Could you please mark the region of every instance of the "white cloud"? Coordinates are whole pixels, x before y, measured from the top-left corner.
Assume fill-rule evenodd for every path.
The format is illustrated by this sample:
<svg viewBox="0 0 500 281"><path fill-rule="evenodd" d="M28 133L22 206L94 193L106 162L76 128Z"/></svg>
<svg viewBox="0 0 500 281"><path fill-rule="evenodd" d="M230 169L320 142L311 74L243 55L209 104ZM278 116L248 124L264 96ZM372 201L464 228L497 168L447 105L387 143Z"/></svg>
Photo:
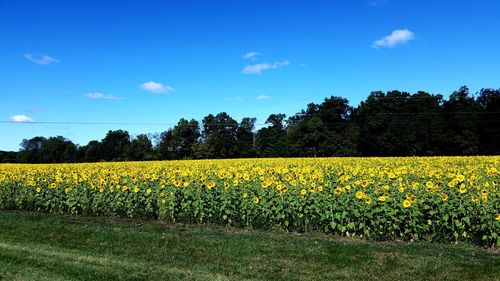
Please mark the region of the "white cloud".
<svg viewBox="0 0 500 281"><path fill-rule="evenodd" d="M141 88L144 90L154 93L170 93L174 91L176 90L170 86L161 84L161 83L156 82L152 81L142 83Z"/></svg>
<svg viewBox="0 0 500 281"><path fill-rule="evenodd" d="M256 97L256 100L266 100L270 98L268 95L260 95Z"/></svg>
<svg viewBox="0 0 500 281"><path fill-rule="evenodd" d="M29 54L24 54L24 57L30 61L37 64L44 65L50 64L53 63L57 63L61 62L57 59L53 57L46 55L37 55L31 54L27 53Z"/></svg>
<svg viewBox="0 0 500 281"><path fill-rule="evenodd" d="M394 30L391 34L380 39L375 41L372 46L373 48L384 47L391 48L403 43L410 41L414 39L414 33L407 29L396 29L398 30Z"/></svg>
<svg viewBox="0 0 500 281"><path fill-rule="evenodd" d="M271 69L277 69L286 66L287 66L291 63L287 60L282 61L273 63L262 63L250 65L245 66L242 71L242 73L247 74L261 74L263 71Z"/></svg>
<svg viewBox="0 0 500 281"><path fill-rule="evenodd" d="M254 61L255 61L257 56L262 55L258 52L250 52L248 53L244 55L243 54L243 59Z"/></svg>
<svg viewBox="0 0 500 281"><path fill-rule="evenodd" d="M21 123L29 123L34 122L34 120L28 116L24 115L12 115L14 116L10 116L10 120L14 122Z"/></svg>
<svg viewBox="0 0 500 281"><path fill-rule="evenodd" d="M94 99L109 100L117 100L121 98L113 95L107 95L97 92L93 92L95 93L86 93L84 96L90 99Z"/></svg>

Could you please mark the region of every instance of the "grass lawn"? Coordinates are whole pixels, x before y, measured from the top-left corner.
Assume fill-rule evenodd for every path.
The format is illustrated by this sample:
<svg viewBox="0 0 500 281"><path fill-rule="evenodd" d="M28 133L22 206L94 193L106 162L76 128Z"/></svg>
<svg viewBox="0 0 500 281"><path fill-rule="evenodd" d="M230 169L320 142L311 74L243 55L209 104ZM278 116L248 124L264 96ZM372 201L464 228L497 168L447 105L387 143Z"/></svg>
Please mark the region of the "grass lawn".
<svg viewBox="0 0 500 281"><path fill-rule="evenodd" d="M332 238L322 234L293 234L274 231L267 232L242 230L211 226L166 225L155 222L141 222L122 219L81 217L9 211L0 211L0 280L207 280L434 280L500 280L500 253L466 245L415 243L382 243Z"/></svg>

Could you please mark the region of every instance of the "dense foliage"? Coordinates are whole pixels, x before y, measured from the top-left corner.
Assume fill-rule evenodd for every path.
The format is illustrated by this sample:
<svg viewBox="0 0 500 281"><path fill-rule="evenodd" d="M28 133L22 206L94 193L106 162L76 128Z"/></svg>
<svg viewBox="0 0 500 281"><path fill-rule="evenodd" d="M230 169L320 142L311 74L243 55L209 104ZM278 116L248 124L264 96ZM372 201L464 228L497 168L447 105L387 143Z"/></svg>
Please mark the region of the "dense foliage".
<svg viewBox="0 0 500 281"><path fill-rule="evenodd" d="M309 103L306 109L288 118L283 114L271 114L263 126L256 131L256 119L247 117L238 122L226 113L210 114L203 118L201 124L196 120L181 119L175 127L155 136L142 134L132 138L126 130L111 131L100 141L94 140L83 146L77 146L63 137L36 137L22 142L20 152L0 152L0 162L38 163L157 160L271 157L318 157L341 156L424 156L447 155L500 155L500 90L482 89L475 97L463 86L446 100L443 96L420 92L413 94L397 91L371 93L358 107L352 108L346 99L334 96L327 98L320 104Z"/></svg>
<svg viewBox="0 0 500 281"><path fill-rule="evenodd" d="M321 231L339 236L364 237L381 240L399 240L462 241L483 245L500 245L500 191L500 156L483 157L372 158L324 158L209 160L199 160L152 162L134 162L79 164L44 164L40 165L0 164L0 209L20 209L72 214L105 215L155 219L189 223L209 223L242 227L266 228L277 227L290 231Z"/></svg>

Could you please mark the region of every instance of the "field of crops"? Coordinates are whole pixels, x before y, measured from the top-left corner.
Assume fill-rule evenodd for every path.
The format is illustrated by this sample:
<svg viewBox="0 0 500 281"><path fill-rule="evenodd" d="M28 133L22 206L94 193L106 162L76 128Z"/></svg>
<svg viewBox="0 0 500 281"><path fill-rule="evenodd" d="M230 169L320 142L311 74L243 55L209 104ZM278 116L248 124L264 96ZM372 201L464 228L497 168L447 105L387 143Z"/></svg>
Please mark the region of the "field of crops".
<svg viewBox="0 0 500 281"><path fill-rule="evenodd" d="M265 229L275 227L290 231L322 231L336 236L361 237L383 240L465 241L484 246L499 246L500 214L500 156L483 157L382 158L259 159L183 161L36 165L6 164L0 165L0 209L37 210L47 212L130 217L190 223L208 223Z"/></svg>

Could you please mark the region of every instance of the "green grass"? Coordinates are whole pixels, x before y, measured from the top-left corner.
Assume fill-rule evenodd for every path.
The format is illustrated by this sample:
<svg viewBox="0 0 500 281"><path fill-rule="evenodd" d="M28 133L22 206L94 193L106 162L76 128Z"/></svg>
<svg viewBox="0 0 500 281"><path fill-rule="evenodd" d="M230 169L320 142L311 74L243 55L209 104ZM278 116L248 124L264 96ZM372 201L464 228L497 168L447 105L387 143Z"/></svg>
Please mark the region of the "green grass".
<svg viewBox="0 0 500 281"><path fill-rule="evenodd" d="M207 280L454 280L500 280L500 255L496 252L462 244L396 243L382 243L343 239L334 239L322 234L295 234L272 231L268 232L241 230L210 226L167 225L154 222L142 222L123 219L78 217L63 215L53 215L25 212L2 211L0 215L0 280Z"/></svg>

